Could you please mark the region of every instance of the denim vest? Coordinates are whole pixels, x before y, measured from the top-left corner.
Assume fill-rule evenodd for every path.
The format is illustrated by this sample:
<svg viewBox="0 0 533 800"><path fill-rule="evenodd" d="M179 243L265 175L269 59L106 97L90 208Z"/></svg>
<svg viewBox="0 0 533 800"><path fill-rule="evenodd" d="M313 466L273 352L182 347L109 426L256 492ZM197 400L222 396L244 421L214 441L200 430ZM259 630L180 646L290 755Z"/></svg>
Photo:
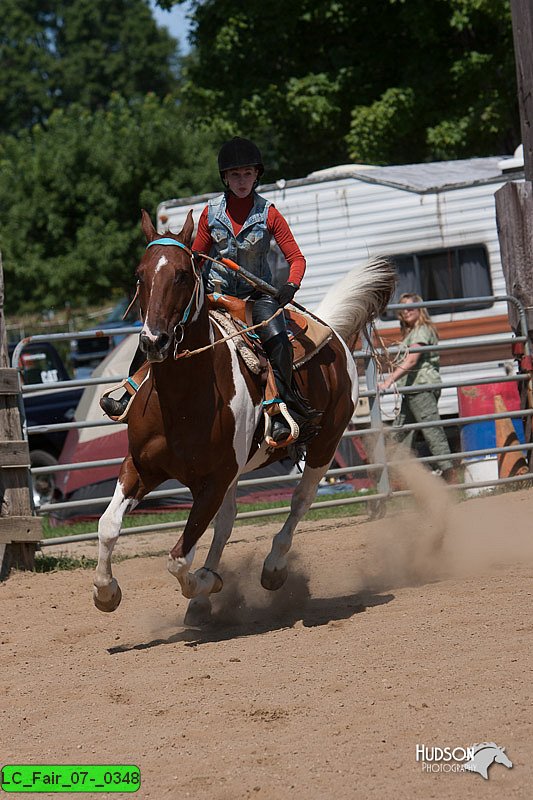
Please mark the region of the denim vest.
<svg viewBox="0 0 533 800"><path fill-rule="evenodd" d="M210 254L213 258L226 257L234 261L248 271L272 284L272 277L267 258L269 253L271 236L267 228L268 209L272 203L254 192L254 204L240 232L235 236L231 222L226 212L226 196L222 195L208 201L208 226L213 242ZM209 262L204 267L208 291L216 290L240 298L248 297L253 290L249 284L230 270ZM214 285L215 280L219 286Z"/></svg>

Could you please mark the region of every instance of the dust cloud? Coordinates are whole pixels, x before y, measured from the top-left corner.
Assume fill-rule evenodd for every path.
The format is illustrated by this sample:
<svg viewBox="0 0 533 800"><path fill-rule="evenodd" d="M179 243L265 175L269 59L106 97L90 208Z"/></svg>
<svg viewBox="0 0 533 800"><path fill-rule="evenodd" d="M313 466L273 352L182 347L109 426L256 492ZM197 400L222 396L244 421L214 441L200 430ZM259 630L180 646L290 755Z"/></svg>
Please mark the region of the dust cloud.
<svg viewBox="0 0 533 800"><path fill-rule="evenodd" d="M533 537L531 533L532 494L520 491L510 504L502 493L466 499L434 475L405 449L396 447L391 457L396 464L393 478L395 489L410 491L410 495L390 501L385 518L374 520L358 517L301 524L288 559L289 574L286 584L277 591L269 592L260 585L262 564L270 546L270 538L261 533L255 541L253 550L228 547L219 570L224 582L222 592L211 596L212 612L209 625L221 632L239 629L239 636L300 624L312 625L346 617L392 598L394 590L406 587L420 586L455 578L466 579L484 574L495 575L510 566L533 565ZM153 635L167 639L179 628L187 628L184 619L187 603L176 586L178 605L173 614L169 610L146 612L142 623Z"/></svg>

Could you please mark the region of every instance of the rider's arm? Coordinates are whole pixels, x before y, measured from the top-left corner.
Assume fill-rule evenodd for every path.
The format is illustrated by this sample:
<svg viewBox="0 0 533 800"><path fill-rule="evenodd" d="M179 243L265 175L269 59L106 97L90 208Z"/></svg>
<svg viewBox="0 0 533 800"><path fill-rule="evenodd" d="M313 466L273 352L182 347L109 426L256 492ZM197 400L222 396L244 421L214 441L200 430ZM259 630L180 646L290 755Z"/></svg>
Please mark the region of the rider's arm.
<svg viewBox="0 0 533 800"><path fill-rule="evenodd" d="M299 286L303 277L306 266L306 261L297 244L288 223L278 210L272 205L268 209L267 225L268 229L276 241L289 265L290 269L288 280L289 282Z"/></svg>
<svg viewBox="0 0 533 800"><path fill-rule="evenodd" d="M209 254L213 243L211 235L208 226L208 209L206 205L199 219L197 233L192 246L192 250L200 253Z"/></svg>

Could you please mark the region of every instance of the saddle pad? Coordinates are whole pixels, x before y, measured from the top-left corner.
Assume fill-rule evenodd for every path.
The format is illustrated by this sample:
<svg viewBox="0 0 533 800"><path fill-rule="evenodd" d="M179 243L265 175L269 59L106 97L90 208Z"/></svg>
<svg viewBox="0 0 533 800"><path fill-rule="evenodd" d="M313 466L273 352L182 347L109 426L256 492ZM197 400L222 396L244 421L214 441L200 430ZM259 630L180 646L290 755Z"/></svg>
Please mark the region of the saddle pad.
<svg viewBox="0 0 533 800"><path fill-rule="evenodd" d="M284 313L287 324L290 339L292 340L294 356L294 367L297 368L305 363L328 342L333 333L330 327L319 322L306 314L290 309L285 309ZM222 309L241 322L247 325L252 325L251 317L252 301L244 300L227 295L211 294L208 299L210 309Z"/></svg>
<svg viewBox="0 0 533 800"><path fill-rule="evenodd" d="M239 322L234 317L227 313L218 309L211 309L209 313L212 318L217 322L227 336L233 338L238 354L242 359L250 371L255 374L259 374L263 372L266 366L264 357L252 343L246 335L242 335L242 328Z"/></svg>

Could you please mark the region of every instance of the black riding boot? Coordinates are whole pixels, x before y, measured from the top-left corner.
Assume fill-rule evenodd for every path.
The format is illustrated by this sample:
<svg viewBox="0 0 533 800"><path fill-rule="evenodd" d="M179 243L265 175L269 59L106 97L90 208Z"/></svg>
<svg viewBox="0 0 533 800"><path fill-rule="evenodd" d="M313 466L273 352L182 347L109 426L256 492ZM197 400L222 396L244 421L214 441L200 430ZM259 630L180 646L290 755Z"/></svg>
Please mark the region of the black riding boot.
<svg viewBox="0 0 533 800"><path fill-rule="evenodd" d="M126 410L129 401L132 396L127 392L125 392L122 397L118 400L109 396L107 396L100 398L100 406L106 415L112 418L121 417Z"/></svg>
<svg viewBox="0 0 533 800"><path fill-rule="evenodd" d="M264 342L263 346L272 368L277 388L281 399L287 406L291 414L299 425L307 422L320 414L317 410L311 408L294 383L293 378L293 349L286 332L282 332ZM274 416L272 424L272 437L276 442L281 441L289 436L291 430L282 414Z"/></svg>
<svg viewBox="0 0 533 800"><path fill-rule="evenodd" d="M127 391L117 400L109 396L100 398L100 406L106 415L113 417L120 417L125 412L132 395ZM130 366L128 374L130 377L135 374L142 365L146 359L144 354L138 346Z"/></svg>

